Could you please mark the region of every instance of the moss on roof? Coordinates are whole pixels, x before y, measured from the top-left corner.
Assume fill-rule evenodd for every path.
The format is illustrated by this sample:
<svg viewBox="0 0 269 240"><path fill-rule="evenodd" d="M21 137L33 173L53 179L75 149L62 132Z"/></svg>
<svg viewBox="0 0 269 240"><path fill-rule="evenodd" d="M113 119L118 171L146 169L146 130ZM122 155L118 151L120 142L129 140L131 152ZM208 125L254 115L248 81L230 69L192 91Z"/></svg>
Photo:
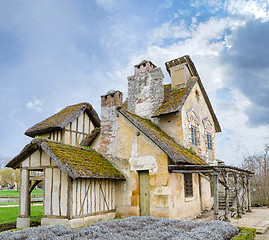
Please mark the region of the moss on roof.
<svg viewBox="0 0 269 240"><path fill-rule="evenodd" d="M149 137L162 149L166 152L173 162L177 163L182 163L195 164L206 165L207 163L200 157L195 153L189 149L187 149L184 147L175 142L171 137L164 132L156 125L151 121L147 119L142 118L132 113L121 110L119 111L123 112L124 111L125 113L130 116L136 121L139 123L138 127L140 127L144 128L144 129L139 129L147 135L151 135ZM142 131L145 129L146 130L147 131ZM131 120L132 122L132 119L128 119Z"/></svg>
<svg viewBox="0 0 269 240"><path fill-rule="evenodd" d="M155 111L154 116L154 117L169 113L175 112L178 111L180 106L182 102L184 102L185 97L189 92L193 85L193 81L191 82L189 83L185 86L187 87L175 89L171 89L171 84L165 85L164 86L164 100L161 106Z"/></svg>
<svg viewBox="0 0 269 240"><path fill-rule="evenodd" d="M79 103L79 104L67 106L59 112L40 122L36 124L27 130L25 133L27 136L34 137L39 134L43 134L54 130L58 130L62 129L67 126L67 124L74 120L77 117L85 110L87 110L89 114L89 116L96 127L100 127L100 120L97 114L90 104L88 103Z"/></svg>
<svg viewBox="0 0 269 240"><path fill-rule="evenodd" d="M106 159L99 153L92 149L87 150L87 149L72 146L47 140L42 143L42 148L45 152L49 154L56 163L61 170L67 170L66 172L73 178L81 177L94 178L104 178L121 179L125 179L124 175L111 163ZM57 164L58 159L61 162Z"/></svg>

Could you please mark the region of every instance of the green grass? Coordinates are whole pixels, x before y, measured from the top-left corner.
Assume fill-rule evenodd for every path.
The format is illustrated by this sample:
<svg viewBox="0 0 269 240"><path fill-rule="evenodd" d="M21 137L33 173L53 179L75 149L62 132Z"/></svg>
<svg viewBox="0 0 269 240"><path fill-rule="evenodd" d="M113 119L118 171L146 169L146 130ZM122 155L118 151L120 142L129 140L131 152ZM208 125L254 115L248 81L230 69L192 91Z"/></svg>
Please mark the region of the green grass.
<svg viewBox="0 0 269 240"><path fill-rule="evenodd" d="M19 197L19 194L20 192L16 190L1 190L0 193L0 197ZM43 196L43 190L33 190L31 194L31 196Z"/></svg>
<svg viewBox="0 0 269 240"><path fill-rule="evenodd" d="M2 202L4 203L0 203L0 206L12 205L16 205L19 206L19 202ZM31 207L33 205L39 204L42 204L42 202L38 202L36 203L31 203Z"/></svg>
<svg viewBox="0 0 269 240"><path fill-rule="evenodd" d="M254 240L255 238L256 233L256 229L254 228L248 228L242 227L238 227L238 228L240 231L238 235L234 236L231 240Z"/></svg>
<svg viewBox="0 0 269 240"><path fill-rule="evenodd" d="M2 202L4 203L0 203L0 206L11 205L19 205L19 202Z"/></svg>
<svg viewBox="0 0 269 240"><path fill-rule="evenodd" d="M18 215L19 207L2 207L4 208L0 208L0 224L2 223L15 222ZM43 206L41 205L39 206L31 206L31 220L39 220L42 218L43 214Z"/></svg>

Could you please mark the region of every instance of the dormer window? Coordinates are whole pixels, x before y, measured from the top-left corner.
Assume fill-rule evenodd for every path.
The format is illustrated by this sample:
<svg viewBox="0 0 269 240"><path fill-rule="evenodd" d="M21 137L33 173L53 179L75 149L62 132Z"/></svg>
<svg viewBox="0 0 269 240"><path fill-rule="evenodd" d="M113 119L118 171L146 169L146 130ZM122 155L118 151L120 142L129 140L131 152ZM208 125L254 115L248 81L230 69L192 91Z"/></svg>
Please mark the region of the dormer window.
<svg viewBox="0 0 269 240"><path fill-rule="evenodd" d="M191 127L191 134L192 144L193 146L197 146L197 129L195 127Z"/></svg>
<svg viewBox="0 0 269 240"><path fill-rule="evenodd" d="M211 134L207 134L207 146L208 150L212 150L212 138Z"/></svg>

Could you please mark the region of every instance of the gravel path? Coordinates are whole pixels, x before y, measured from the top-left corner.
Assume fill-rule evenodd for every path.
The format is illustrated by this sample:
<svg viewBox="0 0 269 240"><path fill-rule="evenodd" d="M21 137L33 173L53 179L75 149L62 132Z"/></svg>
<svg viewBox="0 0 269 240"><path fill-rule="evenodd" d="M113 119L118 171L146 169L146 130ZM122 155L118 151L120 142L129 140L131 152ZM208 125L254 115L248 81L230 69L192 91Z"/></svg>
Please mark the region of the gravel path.
<svg viewBox="0 0 269 240"><path fill-rule="evenodd" d="M127 240L142 239L159 240L163 239L192 240L202 240L206 239L215 240L228 240L238 233L238 229L230 223L220 221L202 222L185 221L159 218L147 216L148 217L131 217L123 219L108 221L103 221L83 228L73 229L63 225L51 226L43 226L35 228L28 228L16 231L7 231L0 234L0 240L4 240L8 239L13 240L26 239L36 240L45 239L66 240L70 240L74 239L79 240L89 239L110 240L120 240L122 239Z"/></svg>

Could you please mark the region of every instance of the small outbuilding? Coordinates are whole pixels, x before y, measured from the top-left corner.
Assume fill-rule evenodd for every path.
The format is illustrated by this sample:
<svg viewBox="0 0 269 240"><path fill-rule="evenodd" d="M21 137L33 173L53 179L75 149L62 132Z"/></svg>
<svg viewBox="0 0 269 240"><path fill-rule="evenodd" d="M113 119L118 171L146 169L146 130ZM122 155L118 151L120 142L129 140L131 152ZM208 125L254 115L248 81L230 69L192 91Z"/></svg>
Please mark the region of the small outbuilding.
<svg viewBox="0 0 269 240"><path fill-rule="evenodd" d="M31 200L30 195L32 190L42 181L44 186L43 203L43 217L41 221L41 225L56 224L67 224L73 227L85 225L101 219L112 219L116 217L115 206L115 187L116 181L125 179L124 175L111 163L100 154L94 150L89 148L88 149L76 146L81 141L86 139L89 143L90 138L94 136L98 130L99 120L97 115L90 105L85 103L67 107L57 114L49 118L29 129L26 134L32 136L41 133L41 137L36 136L21 152L5 166L9 167L21 169L21 184L19 216L17 220L17 227L30 227L30 204ZM92 135L88 134L91 130ZM71 145L73 142L75 146Z"/></svg>

